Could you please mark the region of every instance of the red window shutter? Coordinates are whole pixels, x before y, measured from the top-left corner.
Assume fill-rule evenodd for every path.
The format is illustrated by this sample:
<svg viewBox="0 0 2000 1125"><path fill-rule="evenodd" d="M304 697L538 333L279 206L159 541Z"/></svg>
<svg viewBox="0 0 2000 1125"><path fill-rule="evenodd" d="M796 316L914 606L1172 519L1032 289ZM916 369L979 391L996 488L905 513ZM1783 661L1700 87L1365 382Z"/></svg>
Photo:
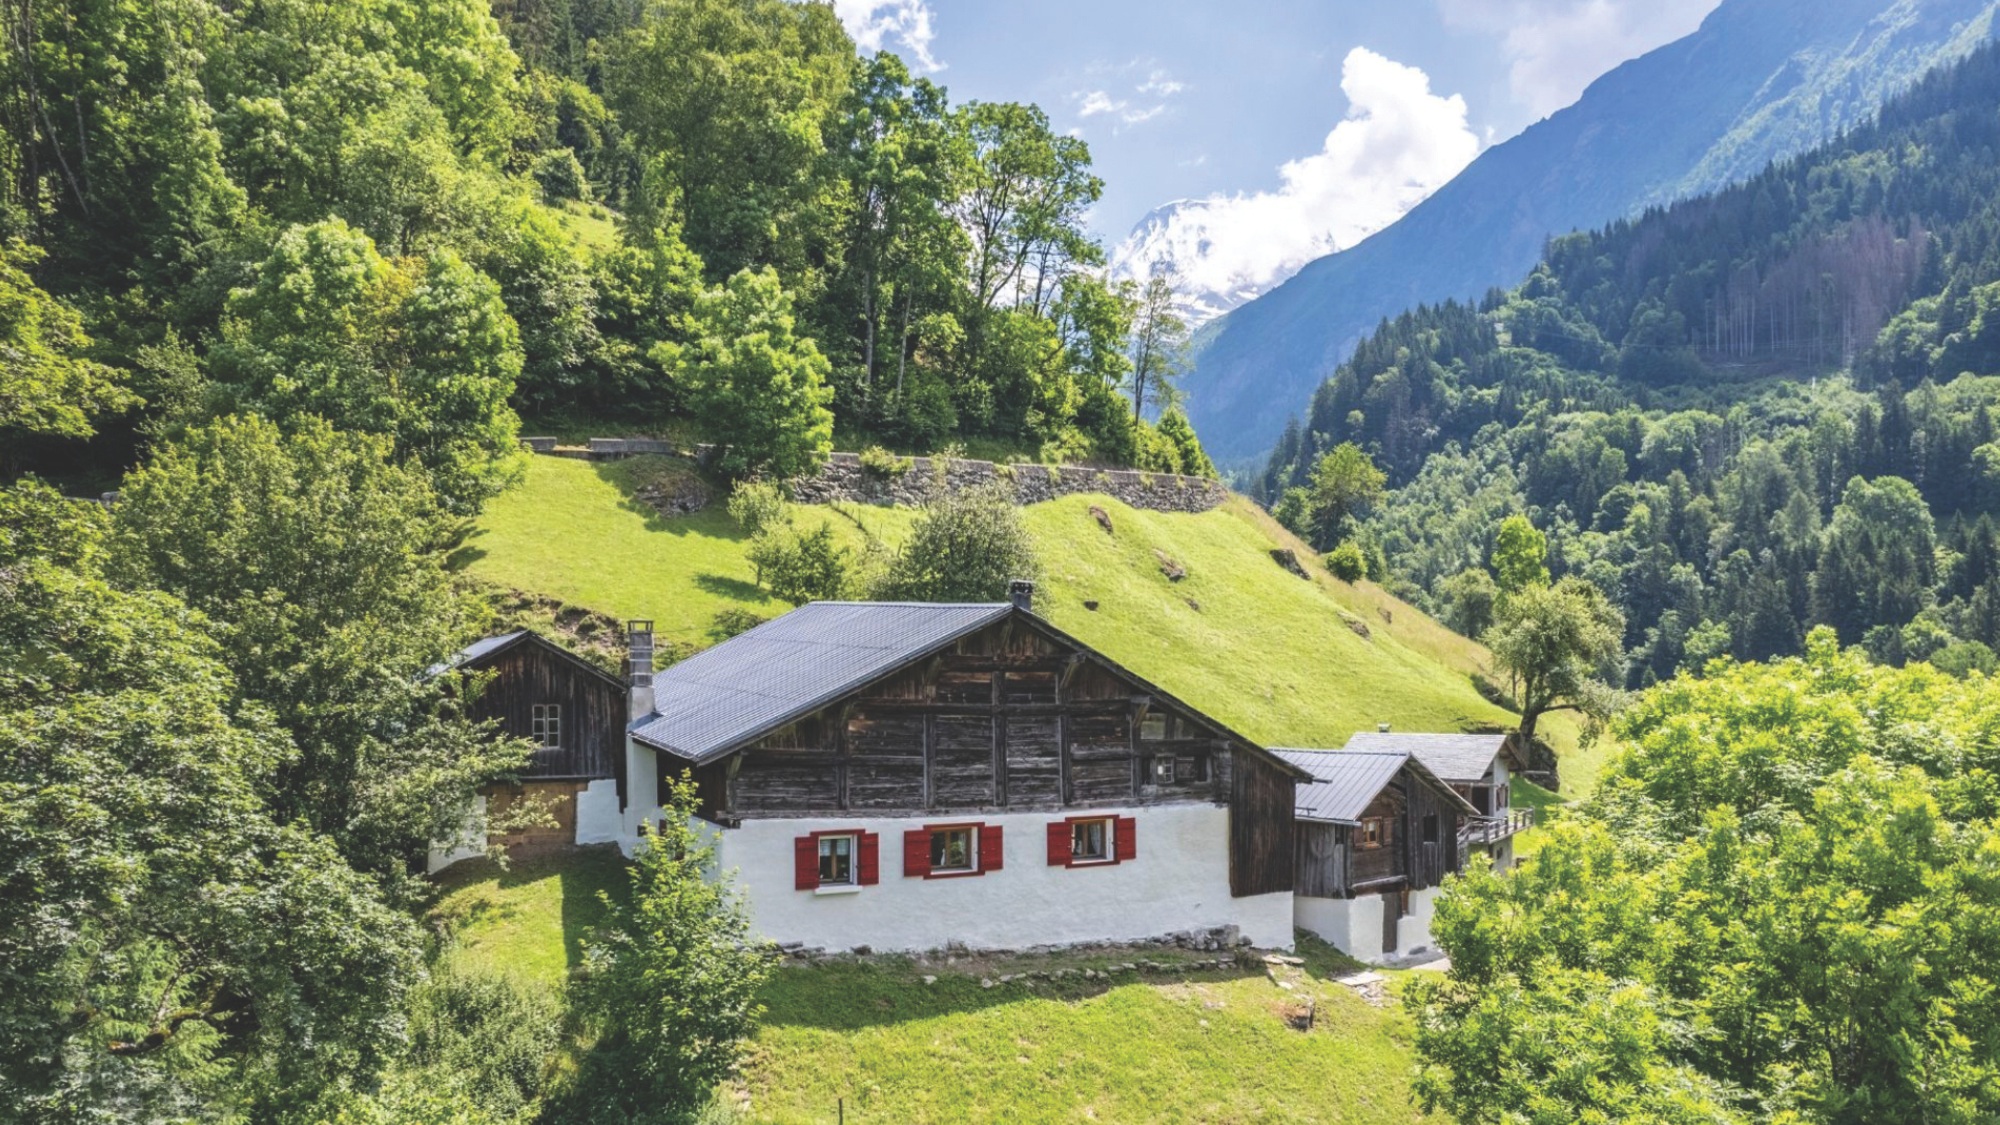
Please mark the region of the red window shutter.
<svg viewBox="0 0 2000 1125"><path fill-rule="evenodd" d="M905 832L904 865L904 876L909 877L927 877L930 872L929 853L930 833L923 829L913 829Z"/></svg>
<svg viewBox="0 0 2000 1125"><path fill-rule="evenodd" d="M1002 870L1003 860L1002 825L981 825L978 830L979 864L981 872Z"/></svg>
<svg viewBox="0 0 2000 1125"><path fill-rule="evenodd" d="M795 838L795 890L812 890L818 888L818 848L816 839L811 835Z"/></svg>
<svg viewBox="0 0 2000 1125"><path fill-rule="evenodd" d="M1053 866L1068 866L1071 861L1071 827L1067 821L1056 821L1047 825L1047 864Z"/></svg>
<svg viewBox="0 0 2000 1125"><path fill-rule="evenodd" d="M1115 857L1117 861L1124 861L1136 858L1136 819L1127 817L1116 817L1115 822Z"/></svg>
<svg viewBox="0 0 2000 1125"><path fill-rule="evenodd" d="M858 836L857 879L860 886L875 885L879 883L879 835L871 832L863 832Z"/></svg>

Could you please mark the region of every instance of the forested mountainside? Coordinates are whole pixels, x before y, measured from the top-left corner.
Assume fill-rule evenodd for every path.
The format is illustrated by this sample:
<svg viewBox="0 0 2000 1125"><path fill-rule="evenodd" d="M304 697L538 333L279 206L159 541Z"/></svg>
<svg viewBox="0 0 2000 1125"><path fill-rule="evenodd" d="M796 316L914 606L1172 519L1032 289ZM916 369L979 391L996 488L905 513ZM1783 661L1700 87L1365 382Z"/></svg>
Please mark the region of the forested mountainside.
<svg viewBox="0 0 2000 1125"><path fill-rule="evenodd" d="M767 0L647 5L576 0L369 2L168 0L128 6L38 0L9 15L0 212L8 292L67 325L61 350L114 373L97 444L9 434L11 467L110 484L147 438L228 410L323 415L339 427L395 434L476 501L513 445L517 417L602 416L629 431L680 425L713 440L770 446L781 461L842 438L916 448L975 438L1030 455L1203 472L1198 447L1174 411L1163 439L1123 386L1138 294L1102 279L1103 251L1083 225L1102 188L1084 141L1058 134L1032 104L956 103L889 53L862 60L830 6Z"/></svg>
<svg viewBox="0 0 2000 1125"><path fill-rule="evenodd" d="M1588 578L1625 609L1629 682L1640 686L1715 653L1757 659L1800 652L1808 628L1824 622L1886 660L1932 658L1990 668L2000 639L2000 438L1993 405L2000 390L2000 49L1989 46L1925 79L1847 135L1729 189L1556 241L1524 283L1477 303L1421 307L1382 324L1315 394L1304 426L1293 422L1259 484L1268 498L1305 483L1319 453L1345 441L1362 445L1388 475L1391 490L1358 534L1395 589L1476 634L1491 594L1480 568L1503 518L1524 509L1548 537L1551 569Z"/></svg>
<svg viewBox="0 0 2000 1125"><path fill-rule="evenodd" d="M1511 284L1535 264L1548 237L1631 216L1644 206L1723 186L1866 119L1888 97L1940 62L1959 57L1992 34L1995 5L1984 0L1724 0L1695 33L1617 68L1592 83L1578 102L1482 154L1458 176L1394 224L1354 247L1310 263L1295 277L1209 326L1186 387L1190 414L1211 450L1232 460L1269 450L1290 412L1382 318L1423 303L1473 299L1491 286Z"/></svg>

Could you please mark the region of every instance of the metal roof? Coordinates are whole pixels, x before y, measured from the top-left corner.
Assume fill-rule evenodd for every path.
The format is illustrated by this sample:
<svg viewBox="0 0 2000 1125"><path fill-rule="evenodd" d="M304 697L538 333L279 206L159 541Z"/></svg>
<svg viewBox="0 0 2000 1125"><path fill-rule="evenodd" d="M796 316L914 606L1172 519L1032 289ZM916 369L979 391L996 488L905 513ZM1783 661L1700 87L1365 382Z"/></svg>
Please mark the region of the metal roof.
<svg viewBox="0 0 2000 1125"><path fill-rule="evenodd" d="M863 685L1007 616L1014 608L1008 603L963 604L816 602L801 607L681 661L654 675L655 712L633 723L633 738L700 764L823 707Z"/></svg>
<svg viewBox="0 0 2000 1125"><path fill-rule="evenodd" d="M1405 750L1340 750L1273 748L1272 752L1281 759L1312 774L1314 781L1297 786L1296 817L1302 820L1355 824L1368 806L1406 766L1414 776L1444 795L1461 813L1478 816L1476 808Z"/></svg>
<svg viewBox="0 0 2000 1125"><path fill-rule="evenodd" d="M1487 774L1495 758L1502 753L1507 740L1505 734L1421 733L1360 732L1354 735L1343 749L1348 752L1402 752L1416 757L1434 774L1449 782L1476 782Z"/></svg>
<svg viewBox="0 0 2000 1125"><path fill-rule="evenodd" d="M425 673L425 677L433 677L455 667L459 667L480 659L508 646L527 634L528 630L518 630L511 632L481 639L466 647L442 663L431 666Z"/></svg>

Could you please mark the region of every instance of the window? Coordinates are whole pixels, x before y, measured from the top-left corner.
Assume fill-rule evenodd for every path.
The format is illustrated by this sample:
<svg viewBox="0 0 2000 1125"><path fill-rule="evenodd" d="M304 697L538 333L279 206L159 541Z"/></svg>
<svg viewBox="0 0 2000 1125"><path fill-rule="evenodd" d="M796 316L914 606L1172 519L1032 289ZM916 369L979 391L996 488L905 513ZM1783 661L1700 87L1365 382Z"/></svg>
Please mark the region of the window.
<svg viewBox="0 0 2000 1125"><path fill-rule="evenodd" d="M538 704L532 706L531 727L530 737L538 747L545 749L555 749L561 746L560 729L560 706L551 704Z"/></svg>
<svg viewBox="0 0 2000 1125"><path fill-rule="evenodd" d="M1496 809L1508 809L1510 805L1510 787L1504 783L1494 787Z"/></svg>
<svg viewBox="0 0 2000 1125"><path fill-rule="evenodd" d="M982 875L1003 867L1003 833L1001 825L973 824L931 825L906 831L904 838L904 873L906 877L935 878Z"/></svg>
<svg viewBox="0 0 2000 1125"><path fill-rule="evenodd" d="M1101 862L1112 858L1111 848L1112 822L1110 818L1074 820L1070 822L1070 857L1072 863Z"/></svg>
<svg viewBox="0 0 2000 1125"><path fill-rule="evenodd" d="M1142 740L1153 741L1165 740L1168 736L1168 717L1163 713L1149 713L1141 720L1139 735Z"/></svg>
<svg viewBox="0 0 2000 1125"><path fill-rule="evenodd" d="M974 830L969 826L933 830L930 834L930 871L935 874L971 871L977 869Z"/></svg>
<svg viewBox="0 0 2000 1125"><path fill-rule="evenodd" d="M1129 817L1090 815L1049 822L1047 829L1047 861L1050 866L1111 866L1134 860L1136 856L1136 820Z"/></svg>
<svg viewBox="0 0 2000 1125"><path fill-rule="evenodd" d="M1439 818L1437 814L1426 814L1423 823L1423 839L1426 844L1435 844L1439 842Z"/></svg>
<svg viewBox="0 0 2000 1125"><path fill-rule="evenodd" d="M1175 779L1175 759L1169 756L1157 755L1152 758L1152 775L1154 784L1172 784Z"/></svg>
<svg viewBox="0 0 2000 1125"><path fill-rule="evenodd" d="M1175 770L1177 779L1183 782L1199 782L1207 780L1207 755L1191 755L1176 758Z"/></svg>
<svg viewBox="0 0 2000 1125"><path fill-rule="evenodd" d="M846 886L854 884L854 865L855 837L845 835L818 837L819 886Z"/></svg>
<svg viewBox="0 0 2000 1125"><path fill-rule="evenodd" d="M1389 823L1387 818L1373 817L1362 820L1356 847L1363 850L1383 847L1389 840Z"/></svg>

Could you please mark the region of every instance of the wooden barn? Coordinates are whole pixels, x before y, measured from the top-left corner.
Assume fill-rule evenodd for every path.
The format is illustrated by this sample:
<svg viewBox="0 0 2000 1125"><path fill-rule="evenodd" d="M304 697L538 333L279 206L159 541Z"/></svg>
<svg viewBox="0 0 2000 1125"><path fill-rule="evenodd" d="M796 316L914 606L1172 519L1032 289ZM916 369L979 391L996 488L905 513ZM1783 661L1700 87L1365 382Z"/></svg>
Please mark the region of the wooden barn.
<svg viewBox="0 0 2000 1125"><path fill-rule="evenodd" d="M697 780L702 816L718 832L722 866L733 869L760 931L776 940L826 948L927 949L954 943L990 948L1145 938L1189 930L1215 930L1264 946L1289 947L1293 920L1295 786L1310 775L1035 616L1028 584L1018 583L1010 604L812 603L652 675L649 637L635 630L631 739L636 780L642 753L655 759L644 788L686 770Z"/></svg>
<svg viewBox="0 0 2000 1125"><path fill-rule="evenodd" d="M1279 757L1311 773L1312 782L1299 786L1296 811L1296 909L1298 923L1357 958L1378 962L1411 956L1430 948L1430 913L1443 876L1463 868L1459 819L1476 815L1473 804L1406 751L1338 751L1278 749Z"/></svg>
<svg viewBox="0 0 2000 1125"><path fill-rule="evenodd" d="M1513 808L1510 794L1512 777L1526 768L1512 735L1500 733L1392 733L1386 729L1355 734L1343 749L1348 752L1365 751L1409 754L1472 804L1477 815L1459 817L1458 826L1461 850L1484 850L1499 869L1511 868L1514 862L1513 837L1534 824L1534 811L1532 807Z"/></svg>
<svg viewBox="0 0 2000 1125"><path fill-rule="evenodd" d="M625 732L628 690L625 681L531 631L522 630L477 641L431 672L483 678L484 683L467 705L470 718L495 721L504 735L529 739L536 747L518 782L485 787L468 838L433 849L432 871L484 849L484 823L523 799L535 799L556 821L493 838L515 852L593 843L617 842L621 837L625 791Z"/></svg>

